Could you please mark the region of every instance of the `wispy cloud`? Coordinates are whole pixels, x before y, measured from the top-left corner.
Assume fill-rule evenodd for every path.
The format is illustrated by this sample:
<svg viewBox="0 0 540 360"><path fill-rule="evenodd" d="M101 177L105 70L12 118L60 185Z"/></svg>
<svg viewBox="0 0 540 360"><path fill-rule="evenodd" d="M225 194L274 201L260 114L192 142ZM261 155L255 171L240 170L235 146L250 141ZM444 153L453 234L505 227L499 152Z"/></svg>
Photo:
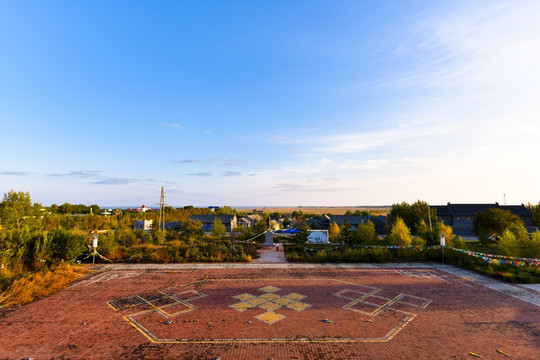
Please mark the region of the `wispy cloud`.
<svg viewBox="0 0 540 360"><path fill-rule="evenodd" d="M313 137L306 139L295 140L297 143L312 146L310 152L315 152L323 154L338 153L355 153L383 147L390 144L394 145L398 142L411 142L417 139L437 135L442 135L451 133L457 130L459 127L451 123L432 124L426 123L421 124L409 124L397 125L391 128L379 130L360 132L350 132L325 136ZM326 163L331 163L329 159L325 158L320 161Z"/></svg>
<svg viewBox="0 0 540 360"><path fill-rule="evenodd" d="M236 171L230 171L223 173L222 176L229 177L238 176L243 175L240 172Z"/></svg>
<svg viewBox="0 0 540 360"><path fill-rule="evenodd" d="M127 178L107 178L93 182L92 183L92 184L101 185L124 185L134 183L138 181L137 179Z"/></svg>
<svg viewBox="0 0 540 360"><path fill-rule="evenodd" d="M212 173L210 172L200 172L198 173L191 173L187 175L192 176L198 176L207 177L212 176Z"/></svg>
<svg viewBox="0 0 540 360"><path fill-rule="evenodd" d="M246 162L246 161L236 158L229 158L224 161L224 165L227 166L238 166Z"/></svg>
<svg viewBox="0 0 540 360"><path fill-rule="evenodd" d="M199 163L201 160L194 158L190 159L187 159L178 161L174 161L177 163Z"/></svg>
<svg viewBox="0 0 540 360"><path fill-rule="evenodd" d="M102 175L102 171L98 170L83 170L81 171L72 171L68 173L60 173L48 174L48 176L55 177L66 177L85 178L94 178L100 176L101 173Z"/></svg>
<svg viewBox="0 0 540 360"><path fill-rule="evenodd" d="M4 176L2 175L9 176L26 176L30 174L29 172L18 171L14 171L0 170L0 176Z"/></svg>

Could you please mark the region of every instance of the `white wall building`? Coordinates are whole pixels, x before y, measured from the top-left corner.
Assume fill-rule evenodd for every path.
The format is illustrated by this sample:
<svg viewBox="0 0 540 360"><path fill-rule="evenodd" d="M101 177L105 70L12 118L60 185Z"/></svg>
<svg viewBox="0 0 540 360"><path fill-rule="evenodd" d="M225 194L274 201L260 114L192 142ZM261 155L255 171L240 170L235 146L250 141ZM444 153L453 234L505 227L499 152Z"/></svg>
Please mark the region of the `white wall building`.
<svg viewBox="0 0 540 360"><path fill-rule="evenodd" d="M136 220L134 223L134 230L140 230L149 231L152 229L153 221L154 220Z"/></svg>
<svg viewBox="0 0 540 360"><path fill-rule="evenodd" d="M311 230L308 236L308 243L319 243L328 244L329 242L328 230Z"/></svg>

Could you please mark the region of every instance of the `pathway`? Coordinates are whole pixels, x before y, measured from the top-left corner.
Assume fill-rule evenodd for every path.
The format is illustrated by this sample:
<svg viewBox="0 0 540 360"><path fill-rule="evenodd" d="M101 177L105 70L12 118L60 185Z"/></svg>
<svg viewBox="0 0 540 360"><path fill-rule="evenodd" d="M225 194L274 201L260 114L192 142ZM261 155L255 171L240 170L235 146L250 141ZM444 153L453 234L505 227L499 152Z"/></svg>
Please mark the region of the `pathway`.
<svg viewBox="0 0 540 360"><path fill-rule="evenodd" d="M279 250L276 250L276 247L265 247L259 250L258 249L259 259L253 259L251 263L260 264L267 264L272 263L270 264L281 263L287 263L283 248L282 246L279 246Z"/></svg>

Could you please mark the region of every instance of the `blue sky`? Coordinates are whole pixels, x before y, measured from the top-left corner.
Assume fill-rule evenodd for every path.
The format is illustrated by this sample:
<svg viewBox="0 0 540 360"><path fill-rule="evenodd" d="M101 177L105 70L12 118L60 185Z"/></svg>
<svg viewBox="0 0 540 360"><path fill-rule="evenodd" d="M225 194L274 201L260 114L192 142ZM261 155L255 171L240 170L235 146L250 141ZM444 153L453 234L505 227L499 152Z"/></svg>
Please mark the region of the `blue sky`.
<svg viewBox="0 0 540 360"><path fill-rule="evenodd" d="M0 191L29 191L34 201L44 203L96 203L103 206L151 206L159 202L160 188L165 186L166 202L172 206L243 205L379 205L421 199L437 205L449 202L503 202L504 193L508 203L539 202L540 92L540 3L536 1L200 1L0 1L0 121L2 125L0 173Z"/></svg>

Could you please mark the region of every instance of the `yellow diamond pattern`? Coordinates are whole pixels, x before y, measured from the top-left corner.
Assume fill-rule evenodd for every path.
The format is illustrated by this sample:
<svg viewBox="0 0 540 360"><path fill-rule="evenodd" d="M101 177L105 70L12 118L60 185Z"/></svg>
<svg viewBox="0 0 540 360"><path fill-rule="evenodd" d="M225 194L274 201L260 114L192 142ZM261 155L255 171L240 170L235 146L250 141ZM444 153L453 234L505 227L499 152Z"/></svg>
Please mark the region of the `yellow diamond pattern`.
<svg viewBox="0 0 540 360"><path fill-rule="evenodd" d="M268 311L273 311L278 309L282 307L282 305L277 304L274 302L273 302L270 301L263 304L259 305L259 308L261 308Z"/></svg>
<svg viewBox="0 0 540 360"><path fill-rule="evenodd" d="M250 299L255 298L255 296L247 293L243 293L245 294L241 294L233 297L235 298L242 301L246 301Z"/></svg>
<svg viewBox="0 0 540 360"><path fill-rule="evenodd" d="M272 301L274 302L281 305L285 305L290 304L290 303L295 301L295 300L287 298L288 297L282 297L274 300Z"/></svg>
<svg viewBox="0 0 540 360"><path fill-rule="evenodd" d="M311 305L298 301L296 302L291 303L287 305L286 306L286 307L297 311L301 311L311 306Z"/></svg>
<svg viewBox="0 0 540 360"><path fill-rule="evenodd" d="M278 288L273 286L268 286L258 289L262 291L264 292L271 293L272 293L277 291L281 289Z"/></svg>
<svg viewBox="0 0 540 360"><path fill-rule="evenodd" d="M245 311L254 307L256 307L255 306L246 302L240 302L230 305L230 307L241 312Z"/></svg>
<svg viewBox="0 0 540 360"><path fill-rule="evenodd" d="M265 286L265 287L257 289L265 293L259 296L255 296L249 293L245 293L232 297L241 301L240 302L230 305L231 308L241 312L257 307L268 311L255 317L259 320L269 324L272 324L286 318L286 316L273 312L284 306L295 311L303 311L312 305L299 301L307 297L306 296L298 293L293 293L283 296L274 293L282 289L272 286Z"/></svg>
<svg viewBox="0 0 540 360"><path fill-rule="evenodd" d="M281 298L279 295L272 293L267 293L260 296L258 297L260 298L272 301L276 299Z"/></svg>
<svg viewBox="0 0 540 360"><path fill-rule="evenodd" d="M290 299L297 300L301 300L305 298L306 296L296 293L291 293L285 296L285 297Z"/></svg>
<svg viewBox="0 0 540 360"><path fill-rule="evenodd" d="M285 318L286 318L286 316L273 312L267 312L262 314L255 317L257 319L269 324L272 324Z"/></svg>
<svg viewBox="0 0 540 360"><path fill-rule="evenodd" d="M260 305L268 301L268 300L257 297L255 297L255 298L247 300L247 302L256 306Z"/></svg>

